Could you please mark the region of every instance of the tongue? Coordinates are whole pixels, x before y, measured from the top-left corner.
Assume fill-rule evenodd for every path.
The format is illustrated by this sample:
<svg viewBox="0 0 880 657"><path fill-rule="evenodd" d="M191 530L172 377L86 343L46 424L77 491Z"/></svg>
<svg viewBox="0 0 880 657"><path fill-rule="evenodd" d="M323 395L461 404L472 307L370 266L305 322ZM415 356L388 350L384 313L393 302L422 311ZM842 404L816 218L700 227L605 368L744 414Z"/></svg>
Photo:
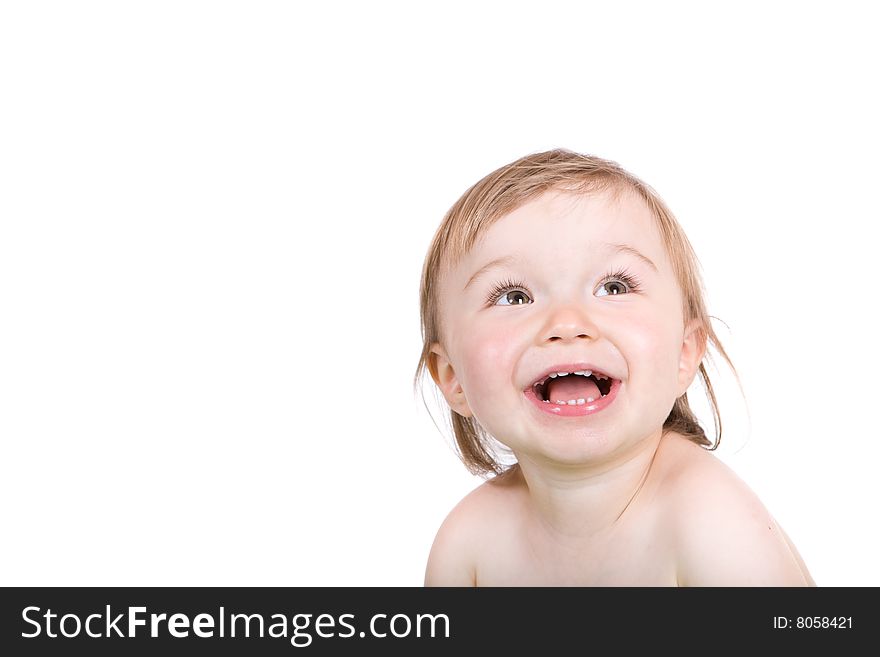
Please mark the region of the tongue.
<svg viewBox="0 0 880 657"><path fill-rule="evenodd" d="M562 401L566 401L574 399L587 399L591 397L596 400L602 395L598 387L592 379L583 376L570 374L564 377L558 377L551 379L545 384L547 387L547 396L550 402Z"/></svg>

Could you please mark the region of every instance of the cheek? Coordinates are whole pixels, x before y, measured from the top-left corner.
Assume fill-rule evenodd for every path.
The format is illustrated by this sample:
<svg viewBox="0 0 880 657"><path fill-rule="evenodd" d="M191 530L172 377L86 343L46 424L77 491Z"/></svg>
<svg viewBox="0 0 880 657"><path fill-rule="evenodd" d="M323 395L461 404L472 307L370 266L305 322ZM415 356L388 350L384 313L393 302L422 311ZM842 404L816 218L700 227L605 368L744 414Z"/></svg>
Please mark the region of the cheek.
<svg viewBox="0 0 880 657"><path fill-rule="evenodd" d="M676 332L677 328L674 321L659 319L657 315L650 316L634 317L629 324L628 339L630 356L640 368L646 370L651 378L673 376L677 373L678 355L681 346L676 339Z"/></svg>
<svg viewBox="0 0 880 657"><path fill-rule="evenodd" d="M508 382L512 380L515 363L522 350L521 334L508 328L498 330L484 329L472 331L463 347L464 361L464 385L473 390L480 390L484 394L490 394L499 389L499 382Z"/></svg>

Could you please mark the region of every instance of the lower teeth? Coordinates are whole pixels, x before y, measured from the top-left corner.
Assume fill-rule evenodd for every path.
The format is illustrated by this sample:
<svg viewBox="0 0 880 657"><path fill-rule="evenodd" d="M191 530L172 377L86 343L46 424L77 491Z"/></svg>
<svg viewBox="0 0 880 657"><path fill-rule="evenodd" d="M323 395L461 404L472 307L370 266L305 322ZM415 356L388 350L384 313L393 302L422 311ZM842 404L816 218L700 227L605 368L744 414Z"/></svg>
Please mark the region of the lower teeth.
<svg viewBox="0 0 880 657"><path fill-rule="evenodd" d="M559 400L552 402L548 399L541 399L545 403L553 403L557 405L581 405L595 401L600 398L603 398L607 395L600 390L600 396L595 398L591 397L584 399L582 398L574 400ZM538 384L536 384L536 394L539 398L542 396L537 388Z"/></svg>

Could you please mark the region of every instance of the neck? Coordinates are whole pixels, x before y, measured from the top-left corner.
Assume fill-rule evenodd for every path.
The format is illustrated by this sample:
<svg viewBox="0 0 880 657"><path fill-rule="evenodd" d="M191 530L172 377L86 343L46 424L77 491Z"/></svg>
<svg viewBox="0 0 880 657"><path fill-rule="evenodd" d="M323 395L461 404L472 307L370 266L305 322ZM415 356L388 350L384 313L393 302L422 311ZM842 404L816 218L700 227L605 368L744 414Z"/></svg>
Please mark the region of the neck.
<svg viewBox="0 0 880 657"><path fill-rule="evenodd" d="M596 464L562 465L535 458L529 455L517 455L520 465L520 474L529 490L529 505L537 525L558 542L575 545L594 541L612 532L643 491L661 441L661 431L659 430Z"/></svg>

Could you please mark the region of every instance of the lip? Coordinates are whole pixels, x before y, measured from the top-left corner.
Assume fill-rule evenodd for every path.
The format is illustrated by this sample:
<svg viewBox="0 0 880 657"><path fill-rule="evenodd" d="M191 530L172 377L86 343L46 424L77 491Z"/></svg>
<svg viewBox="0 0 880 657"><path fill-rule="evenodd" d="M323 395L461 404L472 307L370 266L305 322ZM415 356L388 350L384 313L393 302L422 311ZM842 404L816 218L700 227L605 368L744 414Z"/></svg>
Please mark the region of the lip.
<svg viewBox="0 0 880 657"><path fill-rule="evenodd" d="M608 407L615 399L621 384L620 379L612 379L612 386L607 395L594 400L594 402L581 405L562 405L551 402L545 402L538 398L532 386L524 391L524 396L536 407L542 412L559 417L579 417L597 413ZM563 369L549 371L573 371ZM581 369L590 369L588 366Z"/></svg>

